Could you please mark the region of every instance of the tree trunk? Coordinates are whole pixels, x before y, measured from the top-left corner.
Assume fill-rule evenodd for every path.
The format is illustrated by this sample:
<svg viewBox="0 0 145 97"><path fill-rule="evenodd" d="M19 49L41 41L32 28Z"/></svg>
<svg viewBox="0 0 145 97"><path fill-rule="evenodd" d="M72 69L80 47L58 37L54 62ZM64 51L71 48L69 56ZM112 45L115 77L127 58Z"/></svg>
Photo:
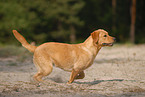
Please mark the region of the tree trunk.
<svg viewBox="0 0 145 97"><path fill-rule="evenodd" d="M112 32L114 32L115 34L116 30L116 0L112 0Z"/></svg>
<svg viewBox="0 0 145 97"><path fill-rule="evenodd" d="M73 25L70 25L70 31L71 29L70 37L70 41L71 43L75 43L76 41L76 36L75 29Z"/></svg>
<svg viewBox="0 0 145 97"><path fill-rule="evenodd" d="M136 15L136 0L132 0L131 11L131 20L130 33L130 39L131 43L135 43L135 29Z"/></svg>

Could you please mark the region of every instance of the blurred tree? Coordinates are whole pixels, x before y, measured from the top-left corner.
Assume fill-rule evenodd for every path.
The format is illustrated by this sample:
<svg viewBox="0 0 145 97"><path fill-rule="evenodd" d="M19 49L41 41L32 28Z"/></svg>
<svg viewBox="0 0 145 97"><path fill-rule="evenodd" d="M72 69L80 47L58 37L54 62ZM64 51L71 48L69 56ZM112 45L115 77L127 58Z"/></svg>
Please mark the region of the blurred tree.
<svg viewBox="0 0 145 97"><path fill-rule="evenodd" d="M89 36L91 32L97 29L104 29L109 32L109 34L116 37L117 38L117 42L127 42L130 40L131 34L130 34L133 30L131 31L132 28L137 33L132 34L137 38L133 40L137 43L144 43L145 41L144 35L145 29L145 24L144 20L145 14L144 12L145 8L145 0L136 0L136 16L135 15L132 11L132 18L131 20L130 17L130 11L131 5L131 1L134 1L132 0L111 0L113 1L105 0L34 0L1 0L0 3L0 42L3 43L11 43L15 41L13 36L12 35L12 30L15 29L21 32L28 39L30 40L27 41L35 41L38 43L47 42L45 41L50 41L69 42L74 43L75 41L80 42L85 39ZM9 37L9 40L5 39ZM137 17L136 18L135 20L133 17Z"/></svg>
<svg viewBox="0 0 145 97"><path fill-rule="evenodd" d="M76 27L79 27L83 25L83 21L80 20L78 16L79 11L80 11L84 4L82 0L77 1L77 0L42 0L36 0L35 2L32 0L30 0L29 3L26 3L25 6L29 12L32 12L36 14L37 18L39 18L40 22L34 24L34 28L33 31L38 34L38 36L43 36L42 38L44 39L45 36L48 37L54 37L52 38L56 41L65 41L69 40L72 42L75 42L76 40ZM36 40L38 40L36 36L33 38ZM40 32L44 32L45 34L41 34ZM49 35L45 35L46 33L47 34ZM33 4L33 5L30 4L34 3ZM69 38L70 35L70 39ZM41 37L37 37L39 38Z"/></svg>
<svg viewBox="0 0 145 97"><path fill-rule="evenodd" d="M144 39L145 33L145 17L144 19L145 15L145 11L144 13L145 7L145 0L137 0L136 3L136 25L134 26L136 26L135 30L136 28L135 32L136 31L135 35L136 39L135 37L136 41L134 42L139 43L145 43L145 37Z"/></svg>
<svg viewBox="0 0 145 97"><path fill-rule="evenodd" d="M112 5L111 7L112 2L109 1L111 0L86 0L85 3L85 5L79 15L80 15L80 17L85 23L83 29L82 27L82 32L84 33L80 33L80 37L84 37L87 38L90 34L93 31L99 29L103 29L111 33L110 34L112 34L111 32L112 24Z"/></svg>
<svg viewBox="0 0 145 97"><path fill-rule="evenodd" d="M130 39L131 43L135 43L135 29L136 15L136 0L132 0L131 9L130 7L131 11L131 20L130 33Z"/></svg>
<svg viewBox="0 0 145 97"><path fill-rule="evenodd" d="M26 13L26 12L25 8L24 8L16 2L10 1L9 2L4 0L5 1L1 1L0 4L0 41L2 42L6 42L6 40L7 42L6 37L9 38L10 42L11 40L11 38L9 37L12 32L10 31L15 28L15 29L18 28L18 30L23 28L27 28L29 26L29 22L25 21L27 20L27 14L23 14L25 13Z"/></svg>
<svg viewBox="0 0 145 97"><path fill-rule="evenodd" d="M120 0L122 1L118 0L117 0L116 5L117 6L116 9L116 31L115 36L117 39L117 41L122 43L130 41L129 40L129 34L130 28L129 30L130 26L129 28L130 22L130 0Z"/></svg>
<svg viewBox="0 0 145 97"><path fill-rule="evenodd" d="M70 42L73 43L76 41L76 27L79 27L83 25L85 23L79 19L78 14L84 5L84 2L82 0L76 1L78 0L61 0L63 1L57 0L50 0L50 5L49 5L51 9L48 11L46 12L52 12L52 14L49 14L53 16L52 19L55 21L56 29L55 28L53 32L52 30L52 33L53 37L60 38L58 37L62 37L67 40L68 40L68 34L70 37Z"/></svg>
<svg viewBox="0 0 145 97"><path fill-rule="evenodd" d="M46 39L49 39L49 41L53 38L53 39L61 41L65 41L70 40L71 42L75 42L76 40L76 26L77 28L83 25L83 21L80 20L78 16L78 14L81 9L84 5L84 2L81 0L78 1L76 0L34 0L25 1L23 0L5 0L7 1L0 2L0 8L1 6L0 13L0 31L3 31L0 36L3 41L3 42L7 40L1 37L8 37L11 32L12 29L16 29L21 31L23 32L27 32L27 35L25 36L28 36L32 38L32 40L36 40L40 43L46 41Z"/></svg>
<svg viewBox="0 0 145 97"><path fill-rule="evenodd" d="M116 0L112 0L112 32L115 33L116 31Z"/></svg>

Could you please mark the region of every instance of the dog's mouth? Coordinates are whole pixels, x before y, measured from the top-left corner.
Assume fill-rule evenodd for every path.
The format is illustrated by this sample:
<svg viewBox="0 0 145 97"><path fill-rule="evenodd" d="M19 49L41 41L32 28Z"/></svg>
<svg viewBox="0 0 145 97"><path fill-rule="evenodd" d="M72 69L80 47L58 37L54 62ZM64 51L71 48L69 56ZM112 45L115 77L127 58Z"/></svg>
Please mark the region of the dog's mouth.
<svg viewBox="0 0 145 97"><path fill-rule="evenodd" d="M102 43L103 46L113 46L113 43Z"/></svg>

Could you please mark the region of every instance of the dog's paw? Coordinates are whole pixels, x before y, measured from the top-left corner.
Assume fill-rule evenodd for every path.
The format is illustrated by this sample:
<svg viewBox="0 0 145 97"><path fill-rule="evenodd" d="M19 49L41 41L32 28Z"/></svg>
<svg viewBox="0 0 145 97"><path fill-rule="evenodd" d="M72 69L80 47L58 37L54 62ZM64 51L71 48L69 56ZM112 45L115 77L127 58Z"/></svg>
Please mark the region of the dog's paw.
<svg viewBox="0 0 145 97"><path fill-rule="evenodd" d="M68 81L67 84L71 84L73 82Z"/></svg>

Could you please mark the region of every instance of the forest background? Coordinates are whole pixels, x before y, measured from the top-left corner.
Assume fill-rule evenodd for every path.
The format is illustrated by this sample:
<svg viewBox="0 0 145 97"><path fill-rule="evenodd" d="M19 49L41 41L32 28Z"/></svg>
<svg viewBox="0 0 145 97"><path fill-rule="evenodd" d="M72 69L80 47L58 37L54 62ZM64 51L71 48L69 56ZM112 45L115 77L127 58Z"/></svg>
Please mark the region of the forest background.
<svg viewBox="0 0 145 97"><path fill-rule="evenodd" d="M40 44L44 42L49 42L53 41L57 42L74 43L79 43L84 41L90 34L92 32L97 29L103 29L109 32L109 34L117 38L117 43L135 43L137 44L145 42L145 18L144 20L145 14L145 0L0 0L0 44L19 44L14 38L12 34L13 29L17 30L30 42L36 42L36 44Z"/></svg>

